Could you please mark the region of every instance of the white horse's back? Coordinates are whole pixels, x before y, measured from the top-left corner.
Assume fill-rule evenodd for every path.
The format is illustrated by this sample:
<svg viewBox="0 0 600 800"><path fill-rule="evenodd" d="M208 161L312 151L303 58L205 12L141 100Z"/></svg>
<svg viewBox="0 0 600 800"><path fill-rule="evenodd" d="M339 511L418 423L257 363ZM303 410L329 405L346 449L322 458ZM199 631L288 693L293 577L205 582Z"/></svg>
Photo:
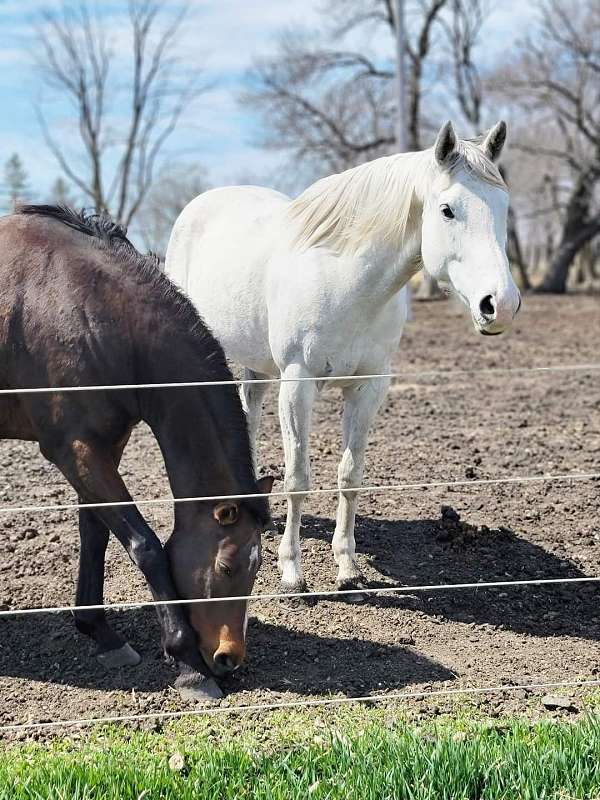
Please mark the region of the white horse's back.
<svg viewBox="0 0 600 800"><path fill-rule="evenodd" d="M167 251L166 272L189 296L197 306L204 320L220 341L231 360L261 373L277 374L269 349L265 280L266 265L272 253L276 219L290 202L288 197L271 189L253 186L231 186L207 191L190 202L181 213L174 226Z"/></svg>

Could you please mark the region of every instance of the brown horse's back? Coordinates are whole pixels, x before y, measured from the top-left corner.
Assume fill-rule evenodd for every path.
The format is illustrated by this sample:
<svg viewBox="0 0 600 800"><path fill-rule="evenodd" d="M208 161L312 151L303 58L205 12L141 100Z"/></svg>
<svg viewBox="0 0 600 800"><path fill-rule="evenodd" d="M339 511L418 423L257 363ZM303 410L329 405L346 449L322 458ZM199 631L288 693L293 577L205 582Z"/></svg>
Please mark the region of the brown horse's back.
<svg viewBox="0 0 600 800"><path fill-rule="evenodd" d="M52 218L16 214L0 219L0 384L3 388L130 383L134 367L135 349L128 323L129 315L136 308L136 331L142 330L144 305L134 275L113 254L86 235ZM90 425L101 426L98 435L118 440L136 415L135 400L131 393L93 393L84 398L73 394L0 396L0 438L34 439L63 434L67 422L71 433Z"/></svg>

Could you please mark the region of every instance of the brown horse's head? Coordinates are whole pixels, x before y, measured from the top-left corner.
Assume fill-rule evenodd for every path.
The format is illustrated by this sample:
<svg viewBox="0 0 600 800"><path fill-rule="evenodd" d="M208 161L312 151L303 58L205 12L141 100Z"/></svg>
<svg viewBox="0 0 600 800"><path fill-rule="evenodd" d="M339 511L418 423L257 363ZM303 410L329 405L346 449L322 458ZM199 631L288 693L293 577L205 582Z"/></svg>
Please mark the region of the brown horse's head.
<svg viewBox="0 0 600 800"><path fill-rule="evenodd" d="M242 500L226 500L202 507L197 529L191 531L187 525L175 530L166 545L172 574L178 594L182 599L232 597L244 597L251 593L261 561L261 536L265 522L258 519L251 508ZM220 602L189 604L189 619L197 635L199 648L208 667L219 677L234 671L243 661L246 648L247 600L240 599ZM266 476L257 482L260 493L271 492L273 479Z"/></svg>

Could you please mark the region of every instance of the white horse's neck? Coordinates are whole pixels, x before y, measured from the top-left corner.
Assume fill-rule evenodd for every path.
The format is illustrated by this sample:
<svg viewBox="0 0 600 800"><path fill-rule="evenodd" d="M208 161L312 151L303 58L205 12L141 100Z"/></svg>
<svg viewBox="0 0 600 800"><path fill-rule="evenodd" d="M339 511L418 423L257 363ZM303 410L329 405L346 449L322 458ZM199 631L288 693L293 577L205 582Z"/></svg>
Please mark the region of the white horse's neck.
<svg viewBox="0 0 600 800"><path fill-rule="evenodd" d="M289 212L297 228L297 245L303 248L321 246L338 255L347 263L350 271L353 265L358 272L368 271L370 282L381 276L383 292L398 291L420 267L421 222L424 198L429 191L436 172L431 150L421 152L402 154L380 158L342 173L325 178L312 185L291 204Z"/></svg>

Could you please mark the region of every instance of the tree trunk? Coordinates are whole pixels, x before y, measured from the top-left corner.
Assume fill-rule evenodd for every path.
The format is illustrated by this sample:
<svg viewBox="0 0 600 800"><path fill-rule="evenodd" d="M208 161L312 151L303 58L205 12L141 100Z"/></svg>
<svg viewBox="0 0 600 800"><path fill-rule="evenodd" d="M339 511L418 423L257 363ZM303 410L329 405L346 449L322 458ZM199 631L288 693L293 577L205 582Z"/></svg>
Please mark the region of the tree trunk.
<svg viewBox="0 0 600 800"><path fill-rule="evenodd" d="M509 204L507 219L507 251L509 262L516 265L519 271L521 280L521 288L525 291L531 290L531 286L528 275L527 268L523 254L520 241L517 224L516 215L513 205ZM499 170L502 177L507 185L509 184L507 168L503 165L499 165Z"/></svg>
<svg viewBox="0 0 600 800"><path fill-rule="evenodd" d="M590 209L595 185L600 175L600 169L594 165L586 171L579 174L568 204L565 222L558 251L553 256L539 291L553 293L565 293L566 289L569 270L576 255L584 245L600 232L600 219L590 219Z"/></svg>
<svg viewBox="0 0 600 800"><path fill-rule="evenodd" d="M520 276L521 288L525 291L531 290L531 285L528 274L526 265L524 260L515 218L514 210L509 206L508 219L508 249L509 261L517 266Z"/></svg>
<svg viewBox="0 0 600 800"><path fill-rule="evenodd" d="M560 245L547 271L545 278L537 291L541 292L562 294L566 292L569 271L575 257L582 247L596 235L600 232L600 220L583 226L575 233L568 232L564 235Z"/></svg>
<svg viewBox="0 0 600 800"><path fill-rule="evenodd" d="M550 264L545 277L542 283L538 289L541 292L564 294L566 291L567 280L570 267L576 254L576 250L573 246L572 242L568 241L561 245Z"/></svg>

